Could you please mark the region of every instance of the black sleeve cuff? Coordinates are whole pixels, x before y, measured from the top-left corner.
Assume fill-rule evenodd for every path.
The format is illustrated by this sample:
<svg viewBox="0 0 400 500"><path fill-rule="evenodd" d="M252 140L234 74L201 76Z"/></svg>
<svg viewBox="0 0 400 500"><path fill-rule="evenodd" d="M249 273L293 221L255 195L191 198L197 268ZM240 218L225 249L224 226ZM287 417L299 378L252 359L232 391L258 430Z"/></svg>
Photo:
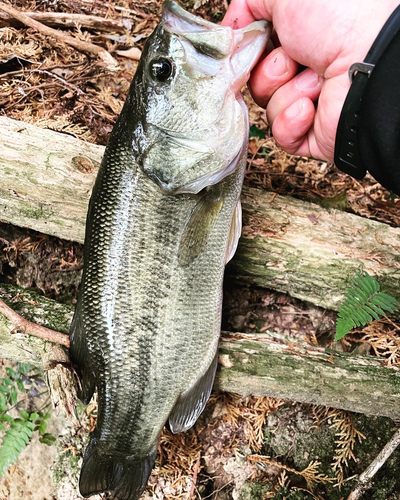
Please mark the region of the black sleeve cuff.
<svg viewBox="0 0 400 500"><path fill-rule="evenodd" d="M382 29L367 55L363 63L356 63L350 69L350 75L352 83L341 113L335 143L335 164L343 171L357 178L362 178L367 170L386 188L400 195L400 5L390 17Z"/></svg>

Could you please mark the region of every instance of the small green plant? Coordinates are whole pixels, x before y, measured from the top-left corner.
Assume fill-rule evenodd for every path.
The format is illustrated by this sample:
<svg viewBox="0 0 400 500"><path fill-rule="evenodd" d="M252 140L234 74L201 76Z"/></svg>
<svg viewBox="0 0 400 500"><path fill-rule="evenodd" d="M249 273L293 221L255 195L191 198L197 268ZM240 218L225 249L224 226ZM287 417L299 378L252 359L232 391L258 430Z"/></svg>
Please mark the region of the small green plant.
<svg viewBox="0 0 400 500"><path fill-rule="evenodd" d="M355 327L362 326L374 320L378 320L381 317L386 317L388 313L393 313L400 308L400 304L396 299L389 295L380 291L380 284L366 272L363 274L357 273L357 275L353 280L353 284L347 291L345 295L346 298L340 307L338 313L338 317L336 325L336 332L335 341L340 340Z"/></svg>
<svg viewBox="0 0 400 500"><path fill-rule="evenodd" d="M25 374L31 370L31 366L21 363L16 371L11 368L5 368L8 376L0 379L0 431L5 431L2 441L2 445L0 449L0 477L17 459L22 450L28 445L32 438L34 432L38 432L41 436L39 441L45 444L50 445L54 443L55 437L46 432L47 419L51 416L40 411L36 412L29 412L24 409L18 409L18 398L19 394L26 393L24 382L24 378L29 381ZM10 415L10 409L17 408L20 417L14 417Z"/></svg>
<svg viewBox="0 0 400 500"><path fill-rule="evenodd" d="M266 132L260 129L255 125L252 125L250 128L249 134L249 138L251 138L255 137L261 139L265 139L266 137Z"/></svg>

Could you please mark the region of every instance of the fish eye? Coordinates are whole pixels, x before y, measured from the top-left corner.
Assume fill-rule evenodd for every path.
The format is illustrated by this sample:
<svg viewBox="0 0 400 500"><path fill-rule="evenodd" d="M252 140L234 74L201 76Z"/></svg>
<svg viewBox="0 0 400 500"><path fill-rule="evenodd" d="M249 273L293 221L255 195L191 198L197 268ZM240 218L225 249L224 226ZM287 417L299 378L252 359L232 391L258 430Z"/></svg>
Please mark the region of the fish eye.
<svg viewBox="0 0 400 500"><path fill-rule="evenodd" d="M150 71L151 75L154 79L158 81L163 82L169 79L173 71L173 67L172 62L168 59L161 58L152 61L150 65Z"/></svg>

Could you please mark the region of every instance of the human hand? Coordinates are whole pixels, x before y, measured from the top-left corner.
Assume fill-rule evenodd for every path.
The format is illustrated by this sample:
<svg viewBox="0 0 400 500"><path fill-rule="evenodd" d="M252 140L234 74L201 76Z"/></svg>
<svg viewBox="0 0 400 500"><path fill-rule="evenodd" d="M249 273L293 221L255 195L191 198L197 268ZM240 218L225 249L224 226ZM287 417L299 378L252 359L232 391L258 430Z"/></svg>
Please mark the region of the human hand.
<svg viewBox="0 0 400 500"><path fill-rule="evenodd" d="M350 86L348 70L353 63L363 61L374 40L390 15L400 3L394 0L310 0L232 0L222 25L240 28L255 20L264 19L271 20L281 45L274 49L253 69L249 84L254 100L261 106L266 108L267 118L276 141L287 153L333 161L336 131L342 107ZM297 75L299 64L307 68Z"/></svg>

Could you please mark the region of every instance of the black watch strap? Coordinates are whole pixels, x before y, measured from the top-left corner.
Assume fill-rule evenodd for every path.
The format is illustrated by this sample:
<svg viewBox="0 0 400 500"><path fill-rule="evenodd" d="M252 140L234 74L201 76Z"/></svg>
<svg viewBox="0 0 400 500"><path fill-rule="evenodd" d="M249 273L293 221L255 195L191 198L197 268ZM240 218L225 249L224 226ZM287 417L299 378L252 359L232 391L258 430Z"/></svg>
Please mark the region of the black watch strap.
<svg viewBox="0 0 400 500"><path fill-rule="evenodd" d="M366 169L363 164L358 145L358 124L363 93L368 83L371 74L379 59L392 40L400 30L400 4L389 18L375 40L365 59L362 63L355 63L350 67L349 72L351 86L343 106L338 125L335 143L334 162L339 169L348 174L358 179L363 178L366 173Z"/></svg>

